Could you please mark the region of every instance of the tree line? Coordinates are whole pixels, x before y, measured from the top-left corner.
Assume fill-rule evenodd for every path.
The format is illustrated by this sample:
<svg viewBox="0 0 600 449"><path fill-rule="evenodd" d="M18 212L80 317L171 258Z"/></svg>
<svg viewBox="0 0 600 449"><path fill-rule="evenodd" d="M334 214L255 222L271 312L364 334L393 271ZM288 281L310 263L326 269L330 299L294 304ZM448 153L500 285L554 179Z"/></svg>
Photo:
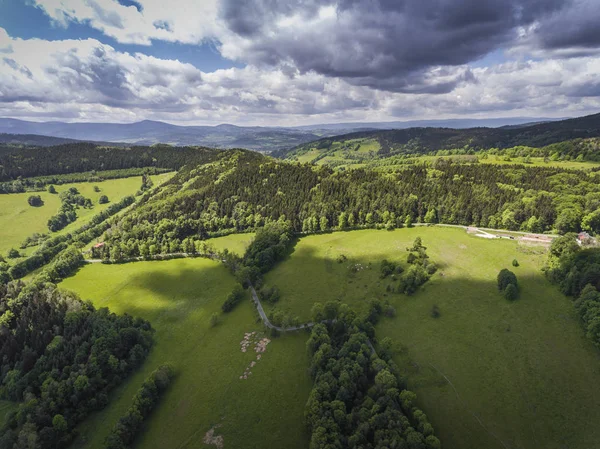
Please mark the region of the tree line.
<svg viewBox="0 0 600 449"><path fill-rule="evenodd" d="M586 335L600 349L600 248L582 248L577 242L575 234L568 234L553 240L544 270L550 281L558 285L561 291L574 299L574 306L579 316Z"/></svg>
<svg viewBox="0 0 600 449"><path fill-rule="evenodd" d="M47 225L51 232L59 231L77 219L77 214L76 209L80 207L91 209L93 206L91 199L85 197L79 193L78 189L74 187L70 187L70 188L60 193L61 205L57 214L49 218Z"/></svg>
<svg viewBox="0 0 600 449"><path fill-rule="evenodd" d="M175 374L174 368L168 364L163 364L151 373L136 393L133 398L132 404L124 416L120 418L111 431L105 442L105 449L125 449L130 447L141 430L144 421L158 404L159 400L171 383Z"/></svg>
<svg viewBox="0 0 600 449"><path fill-rule="evenodd" d="M172 170L167 168L147 167L142 168L134 168L111 170L98 171L94 170L82 173L71 173L59 175L42 176L30 178L18 178L12 181L0 182L0 194L19 193L30 191L42 191L47 189L52 193L49 186L71 183L92 182L101 182L105 180L132 177L145 175L154 175L170 171Z"/></svg>

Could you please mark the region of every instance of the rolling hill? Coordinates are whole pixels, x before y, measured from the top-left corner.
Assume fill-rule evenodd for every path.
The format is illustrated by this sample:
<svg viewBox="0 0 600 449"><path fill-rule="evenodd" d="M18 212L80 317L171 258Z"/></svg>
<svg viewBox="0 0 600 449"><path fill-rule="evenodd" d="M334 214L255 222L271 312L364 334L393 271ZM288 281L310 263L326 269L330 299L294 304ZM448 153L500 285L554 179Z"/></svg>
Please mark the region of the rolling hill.
<svg viewBox="0 0 600 449"><path fill-rule="evenodd" d="M37 122L26 121L9 118L0 118L0 132L9 135L27 135L0 138L1 142L44 146L66 143L66 139L101 142L120 143L132 145L150 145L162 143L178 146L196 145L223 148L244 148L264 152L279 150L288 150L299 145L326 137L354 132L367 132L385 129L402 129L416 127L452 127L456 129L477 126L521 126L528 122L550 120L526 118L437 120L417 121L363 122L328 124L320 124L292 127L247 127L224 124L213 126L179 126L157 121L146 120L134 123L121 124L117 123L89 123ZM45 140L35 136L46 136L63 139L62 141Z"/></svg>
<svg viewBox="0 0 600 449"><path fill-rule="evenodd" d="M311 152L311 160L320 159L341 149L359 151L365 141L371 144L368 151L376 153L380 158L398 154L426 154L442 150L463 149L477 151L483 149L498 148L502 149L517 146L525 146L538 148L567 140L600 137L600 113L588 116L552 122L535 123L528 126L508 126L497 128L480 127L463 129L438 127L434 128L419 127L415 128L356 132L331 138L323 138L316 141L301 145L289 151L280 151L274 154L277 157L293 159Z"/></svg>

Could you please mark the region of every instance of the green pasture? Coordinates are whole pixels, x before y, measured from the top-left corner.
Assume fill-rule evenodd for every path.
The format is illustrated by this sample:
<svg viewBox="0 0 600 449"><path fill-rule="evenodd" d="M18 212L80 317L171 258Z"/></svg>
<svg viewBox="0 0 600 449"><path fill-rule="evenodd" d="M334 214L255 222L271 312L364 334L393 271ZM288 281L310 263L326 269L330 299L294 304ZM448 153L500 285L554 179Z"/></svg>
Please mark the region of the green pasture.
<svg viewBox="0 0 600 449"><path fill-rule="evenodd" d="M59 197L59 193L71 187L76 187L84 197L91 199L94 205L92 209L78 208L78 219L56 234L70 232L85 224L88 219L105 209L111 204L97 204L101 195L107 195L111 202L116 202L128 195L134 194L141 187L141 177L126 178L106 180L99 182L89 182L56 185L57 194L51 194L46 191L0 195L0 252L4 257L10 248L18 249L22 241L27 237L35 233L50 233L47 227L47 222L50 217L56 214L61 204ZM28 204L27 200L30 195L40 195L44 202L43 206L33 207ZM150 176L156 186L170 177L171 173ZM25 254L31 253L35 248L29 248L20 251ZM100 187L100 192L94 192L94 186Z"/></svg>
<svg viewBox="0 0 600 449"><path fill-rule="evenodd" d="M511 240L488 240L468 235L461 229L434 227L392 230L365 230L315 235L300 239L290 257L266 276L266 285L278 285L282 297L276 307L304 320L309 318L312 304L334 299L364 311L372 298L388 299L398 312L394 318L383 318L376 330L378 338L391 337L395 346L395 360L408 378L409 387L418 394L418 403L429 417L446 449L514 448L525 449L586 449L598 446L600 439L600 389L600 353L584 335L571 302L543 277L541 269L546 256L542 247L521 245ZM395 281L379 278L379 262L385 258L406 266L407 250L417 236L421 236L431 259L440 269L423 288L411 297L385 291ZM513 269L519 280L521 293L517 301L509 303L497 291L496 276L501 268ZM433 319L430 312L436 304L442 316ZM518 259L519 267L512 267L512 259Z"/></svg>
<svg viewBox="0 0 600 449"><path fill-rule="evenodd" d="M242 233L238 234L232 234L225 236L212 238L205 241L218 251L222 251L226 249L240 256L243 256L247 248L254 238L255 234L253 233Z"/></svg>
<svg viewBox="0 0 600 449"><path fill-rule="evenodd" d="M246 380L239 379L251 362L257 359L252 347L244 354L239 346L246 332L263 332L263 327L249 298L228 314L221 314L220 306L235 284L235 280L223 266L214 261L199 258L133 263L118 265L91 264L83 268L74 276L63 281L60 287L77 292L83 299L89 299L98 307L108 307L116 313L126 313L148 319L155 329L155 344L143 366L112 394L107 408L91 417L80 426L81 436L72 447L100 449L107 434L117 420L129 407L132 397L148 374L161 364L167 362L173 363L177 372L175 380L145 425L144 431L135 445L136 449L190 449L216 447L202 444L206 433L215 426L215 435L223 436L224 448L307 448L308 438L303 423L304 406L311 388L305 344L307 334L286 335L273 340ZM211 328L210 316L219 313L219 323Z"/></svg>

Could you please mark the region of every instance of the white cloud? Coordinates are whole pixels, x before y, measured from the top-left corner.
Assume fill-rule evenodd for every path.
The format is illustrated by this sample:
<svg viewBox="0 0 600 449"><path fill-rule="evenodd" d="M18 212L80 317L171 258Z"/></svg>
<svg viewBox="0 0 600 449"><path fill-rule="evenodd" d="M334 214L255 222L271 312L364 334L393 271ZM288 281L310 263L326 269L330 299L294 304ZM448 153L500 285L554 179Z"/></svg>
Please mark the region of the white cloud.
<svg viewBox="0 0 600 449"><path fill-rule="evenodd" d="M232 68L206 73L189 64L144 55L121 52L94 39L54 41L13 39L0 27L0 48L11 48L10 53L0 53L0 116L50 120L127 122L146 119L192 124L229 122L243 124L290 125L344 121L369 121L470 116L560 116L590 113L600 111L600 58L588 57L508 62L485 68L458 67L451 70L444 68L430 70L430 76L440 82L456 73L467 73L466 79L450 92L410 94L384 91L349 83L341 78L329 77L310 71L303 74L293 67L263 68L250 65L243 68Z"/></svg>
<svg viewBox="0 0 600 449"><path fill-rule="evenodd" d="M217 17L218 0L170 0L166 3L161 0L139 0L141 12L134 6L123 6L116 0L33 0L52 20L63 26L68 26L69 22L85 23L122 43L150 45L152 39L183 43L196 44L219 34Z"/></svg>

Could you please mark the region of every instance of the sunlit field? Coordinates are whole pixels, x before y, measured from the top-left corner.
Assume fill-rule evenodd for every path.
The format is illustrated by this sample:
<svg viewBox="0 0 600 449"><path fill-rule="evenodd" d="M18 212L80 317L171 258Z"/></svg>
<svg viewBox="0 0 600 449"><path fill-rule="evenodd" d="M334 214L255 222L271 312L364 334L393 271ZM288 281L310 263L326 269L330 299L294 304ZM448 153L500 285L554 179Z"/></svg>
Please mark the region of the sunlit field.
<svg viewBox="0 0 600 449"><path fill-rule="evenodd" d="M337 299L363 311L372 298L387 300L397 309L396 318L383 318L376 330L378 338L392 337L396 348L396 362L408 377L409 388L417 393L419 404L429 417L446 449L515 448L539 449L562 448L584 449L595 447L600 438L600 391L593 386L600 384L600 354L580 328L572 303L544 278L541 268L546 256L541 247L519 246L516 241L483 239L467 235L464 230L435 227L392 230L373 230L338 232L301 238L290 257L266 276L266 285L278 285L282 298L275 307L306 320L314 303ZM379 265L383 257L406 266L407 248L420 235L428 254L440 269L423 288L411 297L386 291L387 284L395 284L390 278L379 279ZM512 303L506 301L497 291L496 276L501 268L510 268L517 274L521 290L520 298ZM439 306L440 318L432 318L433 305ZM512 259L518 259L519 267L512 267Z"/></svg>
<svg viewBox="0 0 600 449"><path fill-rule="evenodd" d="M64 184L55 186L57 194L51 194L46 191L0 195L0 254L6 256L7 251L12 248L18 249L23 240L35 233L47 233L51 235L70 232L85 224L88 219L105 209L113 202L117 202L125 196L134 194L141 187L141 176L126 178L106 180L101 182ZM47 226L48 219L57 213L61 203L59 197L59 193L71 187L76 187L84 197L91 199L94 205L92 209L78 208L78 219L57 233L50 233ZM28 204L27 200L30 195L40 195L45 205L38 207L33 207ZM150 176L156 186L170 177L171 173ZM106 204L99 204L98 201L101 195L107 195L110 202ZM28 254L35 250L35 247L19 251L24 254ZM94 192L94 186L100 187L100 192Z"/></svg>
<svg viewBox="0 0 600 449"><path fill-rule="evenodd" d="M200 258L152 262L138 262L119 265L92 264L85 267L74 276L62 282L61 287L79 293L82 298L89 299L98 307L108 307L116 313L127 313L148 319L156 330L155 344L143 366L112 395L109 406L80 425L81 436L73 447L80 448L103 448L104 439L114 424L130 405L132 397L148 374L162 363L173 362L177 373L175 380L147 422L135 447L144 449L189 448L203 447L203 438L212 427L224 440L224 448L307 448L308 442L303 423L303 414L311 383L307 370L308 361L305 348L306 334L287 335L271 341L259 361L253 345L244 353L240 345L245 333L256 332L254 339L262 334L263 327L249 299L228 314L221 314L221 305L235 284L235 280L224 267L216 262ZM219 314L219 323L211 328L210 319L214 313ZM255 361L246 379L239 379Z"/></svg>

